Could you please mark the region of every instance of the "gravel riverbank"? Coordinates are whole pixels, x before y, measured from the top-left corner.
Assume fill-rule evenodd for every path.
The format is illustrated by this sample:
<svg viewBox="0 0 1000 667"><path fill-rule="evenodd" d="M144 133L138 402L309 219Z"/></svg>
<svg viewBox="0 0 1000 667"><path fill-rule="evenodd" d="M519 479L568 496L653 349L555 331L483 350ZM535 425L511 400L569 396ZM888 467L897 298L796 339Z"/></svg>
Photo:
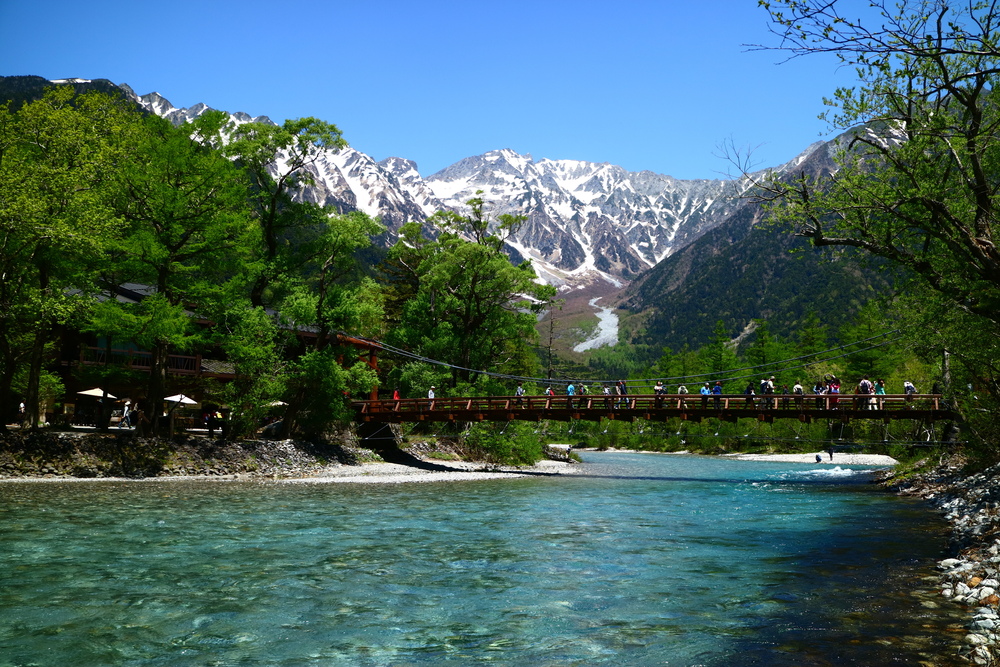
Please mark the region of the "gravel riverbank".
<svg viewBox="0 0 1000 667"><path fill-rule="evenodd" d="M124 480L165 481L183 479L215 479L224 480L257 479L283 480L293 483L384 483L462 481L520 476L561 474L573 470L565 451L554 447L550 454L555 460L545 460L528 467L501 466L480 462L432 459L433 453L427 447L415 446L413 454L396 452L402 462L386 462L373 451L346 444L334 443L320 444L288 440L269 440L225 441L196 436L179 437L172 440L135 437L131 432L100 434L96 433L48 432L33 434L13 431L0 438L0 481L53 481Z"/></svg>
<svg viewBox="0 0 1000 667"><path fill-rule="evenodd" d="M981 472L969 475L956 466L943 465L928 473L905 479L896 486L899 492L925 499L941 512L952 528L950 556L937 563L940 574L940 591L943 599L966 607L970 615L969 630L965 637L965 656L975 665L994 665L1000 663L1000 479L1000 464Z"/></svg>

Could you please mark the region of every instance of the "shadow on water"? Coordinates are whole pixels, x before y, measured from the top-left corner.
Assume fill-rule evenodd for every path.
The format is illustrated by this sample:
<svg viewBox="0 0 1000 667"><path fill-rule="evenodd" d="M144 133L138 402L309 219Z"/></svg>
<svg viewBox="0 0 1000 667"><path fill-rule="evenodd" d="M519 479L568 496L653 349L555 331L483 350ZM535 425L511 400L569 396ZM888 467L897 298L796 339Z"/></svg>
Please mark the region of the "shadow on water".
<svg viewBox="0 0 1000 667"><path fill-rule="evenodd" d="M850 665L933 665L943 667L969 664L959 656L968 616L958 605L947 605L928 581L935 578L928 563L941 555L936 549L915 549L916 554L905 557L880 550L846 553L827 544L823 549L810 550L788 559L776 559L774 566L787 568L785 575L773 576L764 584L771 597L764 602L749 601L731 613L747 616L743 631L731 634L726 652L702 655L698 663L706 667L812 667ZM757 621L754 613L759 606L767 606L766 622Z"/></svg>

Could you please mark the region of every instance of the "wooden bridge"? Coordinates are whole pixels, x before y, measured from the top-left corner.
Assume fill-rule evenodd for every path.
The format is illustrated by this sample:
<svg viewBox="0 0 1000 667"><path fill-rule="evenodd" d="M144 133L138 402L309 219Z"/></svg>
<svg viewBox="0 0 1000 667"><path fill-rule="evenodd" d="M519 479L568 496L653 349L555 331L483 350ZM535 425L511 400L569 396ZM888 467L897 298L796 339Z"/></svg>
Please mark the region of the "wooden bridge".
<svg viewBox="0 0 1000 667"><path fill-rule="evenodd" d="M953 419L958 416L943 406L941 394L860 395L848 394L824 395L792 395L776 394L762 396L669 394L613 396L594 395L574 396L507 396L353 401L358 423L443 422L577 420L664 421L675 418L697 422L710 417L734 423L743 417L771 423L775 419L795 419L807 423L817 420L836 420L847 422L853 419L881 420L887 423L893 420L928 420Z"/></svg>

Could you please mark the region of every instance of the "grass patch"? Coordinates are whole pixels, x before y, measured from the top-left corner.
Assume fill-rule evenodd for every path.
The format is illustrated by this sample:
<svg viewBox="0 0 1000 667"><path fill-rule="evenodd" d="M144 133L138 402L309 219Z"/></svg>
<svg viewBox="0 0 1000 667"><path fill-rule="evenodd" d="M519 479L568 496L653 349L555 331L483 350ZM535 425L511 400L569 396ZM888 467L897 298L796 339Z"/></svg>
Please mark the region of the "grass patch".
<svg viewBox="0 0 1000 667"><path fill-rule="evenodd" d="M450 452L436 451L432 451L427 453L427 458L439 460L450 461L456 461L461 460L460 457L455 454Z"/></svg>

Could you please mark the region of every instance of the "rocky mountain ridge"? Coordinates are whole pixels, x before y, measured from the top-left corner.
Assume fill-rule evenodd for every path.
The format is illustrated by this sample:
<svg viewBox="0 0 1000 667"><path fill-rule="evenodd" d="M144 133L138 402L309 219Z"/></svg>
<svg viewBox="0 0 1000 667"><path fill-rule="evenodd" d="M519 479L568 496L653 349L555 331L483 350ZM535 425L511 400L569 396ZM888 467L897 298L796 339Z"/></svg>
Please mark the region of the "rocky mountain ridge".
<svg viewBox="0 0 1000 667"><path fill-rule="evenodd" d="M747 180L681 180L648 171L630 172L614 165L571 160L536 159L505 148L466 158L430 176L422 176L416 162L396 156L379 161L353 148L322 154L312 167L315 184L297 196L344 212L359 210L380 218L390 233L380 242L391 243L402 224L423 220L438 210L467 211L466 202L481 190L493 213L525 214L526 222L506 248L513 261L530 258L543 281L559 286L564 303L559 315L568 353L586 338L599 307L622 307L623 327L653 345L697 344L720 318L737 333L758 317L794 327L805 307L820 308L834 298L830 286L842 285L853 296L866 293L873 280L856 267L845 268L848 278L831 281L811 262L787 263L791 240L757 228L763 216L759 206L744 198ZM157 92L139 96L129 86L104 80L69 79L58 82L80 91L97 90L125 96L141 108L180 124L210 109L205 103L179 109ZM829 170L836 140L814 144L774 172ZM40 77L0 77L0 92L14 103L37 98L52 82ZM273 122L266 116L229 113L234 122ZM790 298L788 290L774 288L789 281L795 286L799 298ZM856 306L854 298L845 310L842 298L836 309L850 313ZM602 334L601 345L616 336Z"/></svg>
<svg viewBox="0 0 1000 667"><path fill-rule="evenodd" d="M467 211L465 202L481 190L493 213L525 214L526 222L507 248L513 260L531 259L543 280L562 288L585 287L597 280L617 289L724 222L746 203L739 198L746 187L746 180L682 180L649 171L629 172L618 166L574 160L536 159L505 148L466 158L430 176L421 175L415 162L397 156L378 161L352 147L325 154L313 166L316 184L300 194L302 198L346 211L359 210L380 218L389 230L388 243L404 223L423 220L438 210ZM67 79L51 82L40 77L0 77L5 89L27 91L58 83L83 89L118 90L143 109L179 124L194 118L211 108L203 103L179 109L157 92L139 95L130 86L101 79ZM273 122L266 116L230 111L233 122ZM793 166L818 147L818 143L778 170Z"/></svg>
<svg viewBox="0 0 1000 667"><path fill-rule="evenodd" d="M404 223L423 220L438 210L467 211L465 203L481 191L493 214L511 213L526 216L525 224L507 246L513 260L531 259L542 279L563 288L584 287L598 279L619 288L727 219L744 204L739 198L746 186L744 180L682 180L649 171L629 172L617 166L574 160L535 159L504 148L464 159L430 176L422 177L415 162L397 156L378 161L352 147L324 155L313 167L316 184L300 196L344 211L359 210L382 219L392 236ZM210 109L203 103L181 110L157 93L138 96L125 84L120 85L142 108L180 124ZM266 117L231 112L234 122L272 122ZM804 158L799 155L789 166Z"/></svg>

